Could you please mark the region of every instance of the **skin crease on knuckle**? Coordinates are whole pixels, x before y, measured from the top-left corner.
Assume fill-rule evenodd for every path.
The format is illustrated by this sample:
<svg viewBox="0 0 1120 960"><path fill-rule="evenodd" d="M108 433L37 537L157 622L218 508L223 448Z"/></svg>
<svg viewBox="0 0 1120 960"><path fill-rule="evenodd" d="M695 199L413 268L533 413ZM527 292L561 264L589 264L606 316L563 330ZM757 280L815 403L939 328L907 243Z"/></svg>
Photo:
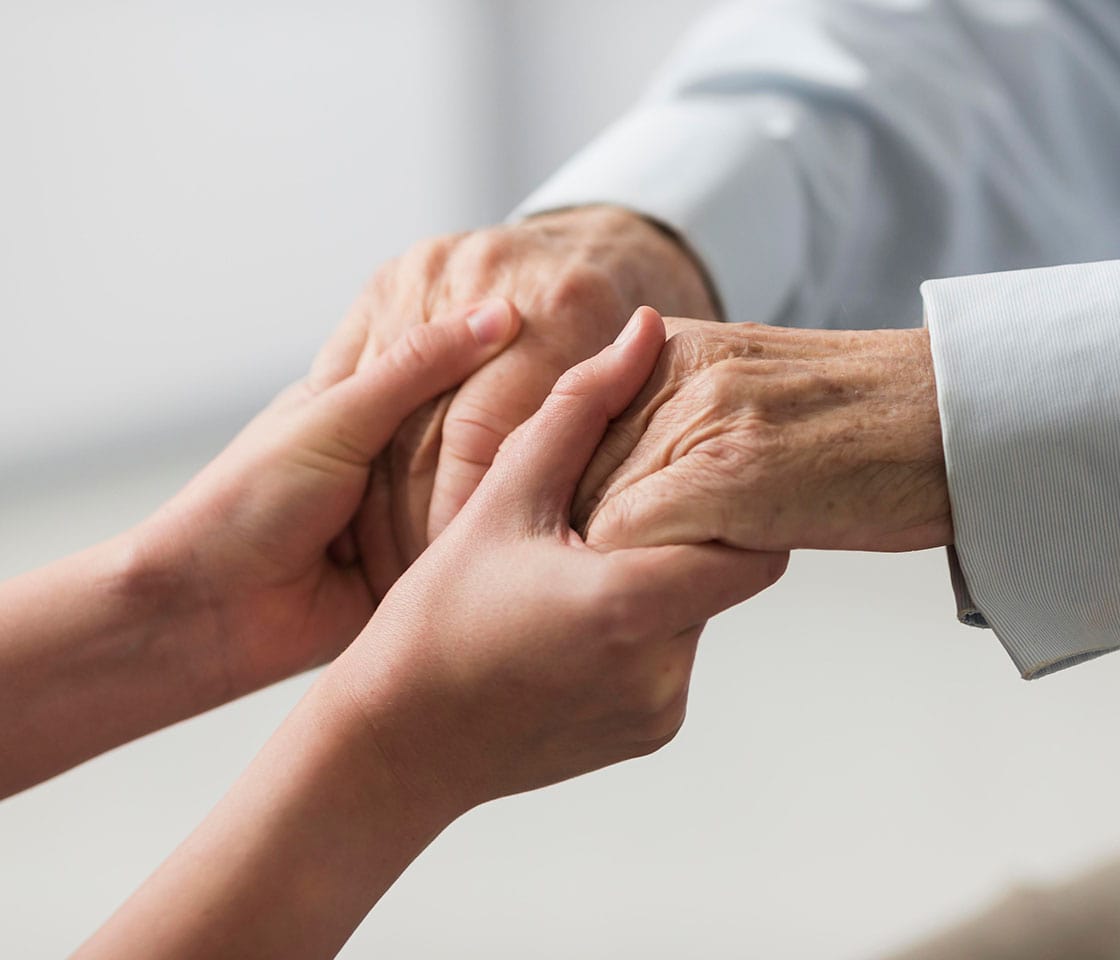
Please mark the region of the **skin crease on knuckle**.
<svg viewBox="0 0 1120 960"><path fill-rule="evenodd" d="M503 442L518 425L506 417L498 414L488 405L468 394L460 394L457 403L451 404L443 421L442 444L447 451L458 459L470 463L487 466L493 461L488 452L500 449Z"/></svg>
<svg viewBox="0 0 1120 960"><path fill-rule="evenodd" d="M425 370L431 363L431 358L437 355L439 343L443 336L443 332L427 325L410 327L402 337L398 338L384 355L385 359L392 364L403 378L414 378L417 372Z"/></svg>
<svg viewBox="0 0 1120 960"><path fill-rule="evenodd" d="M581 407L589 404L597 391L598 382L602 375L601 366L597 360L589 360L569 369L562 374L553 386L549 400L550 405L558 409L567 409L577 402Z"/></svg>

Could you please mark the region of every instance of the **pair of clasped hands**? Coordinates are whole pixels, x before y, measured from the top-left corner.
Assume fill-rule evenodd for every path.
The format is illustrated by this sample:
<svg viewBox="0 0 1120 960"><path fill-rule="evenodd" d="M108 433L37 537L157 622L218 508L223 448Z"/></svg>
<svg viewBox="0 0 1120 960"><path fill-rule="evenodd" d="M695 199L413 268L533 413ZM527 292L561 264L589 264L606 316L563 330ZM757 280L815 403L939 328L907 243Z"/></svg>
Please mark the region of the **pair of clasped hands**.
<svg viewBox="0 0 1120 960"><path fill-rule="evenodd" d="M701 273L677 241L634 215L593 208L424 244L380 271L303 380L285 391L178 495L128 535L135 581L157 591L173 583L176 610L192 611L195 657L222 664L214 703L333 660L212 816L84 948L80 956L331 956L409 861L452 820L483 801L543 786L657 749L673 738L683 721L693 657L705 620L773 584L784 572L789 548L803 546L904 549L946 540L947 505L903 502L884 520L883 497L835 438L852 429L823 398L837 398L841 374L884 356L901 391L921 391L920 378L898 374L914 347L897 332L886 347L814 332L808 341L783 339L792 332L720 325ZM891 414L863 408L868 390L839 390L866 421L865 439L888 429ZM794 446L829 464L810 477ZM903 466L918 476L926 451L917 448ZM666 321L643 301L692 318Z"/></svg>

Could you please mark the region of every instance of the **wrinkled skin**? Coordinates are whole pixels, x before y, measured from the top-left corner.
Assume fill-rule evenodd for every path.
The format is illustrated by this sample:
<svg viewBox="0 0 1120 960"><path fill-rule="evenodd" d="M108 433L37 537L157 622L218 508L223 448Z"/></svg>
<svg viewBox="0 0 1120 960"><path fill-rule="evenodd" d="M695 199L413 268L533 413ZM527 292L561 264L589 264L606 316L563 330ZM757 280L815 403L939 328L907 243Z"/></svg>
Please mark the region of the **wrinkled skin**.
<svg viewBox="0 0 1120 960"><path fill-rule="evenodd" d="M654 310L638 310L632 335L564 374L538 412L509 438L478 491L446 531L394 586L361 636L330 668L328 683L344 683L372 742L363 752L386 761L418 805L436 803L454 816L489 799L535 788L659 749L673 738L684 720L690 673L704 620L774 583L785 569L786 554L734 551L711 543L602 552L589 549L569 526L573 490L610 419L619 413L643 384L664 344L664 329Z"/></svg>
<svg viewBox="0 0 1120 960"><path fill-rule="evenodd" d="M804 548L906 551L952 543L952 529L934 380L926 330L826 331L716 324L699 320L667 320L672 335L649 382L627 411L613 424L581 483L574 509L575 523L593 545L607 547L715 541L759 551Z"/></svg>
<svg viewBox="0 0 1120 960"><path fill-rule="evenodd" d="M312 367L312 384L323 387L370 363L406 330L444 312L491 297L505 297L520 315L523 330L506 355L409 419L373 469L368 504L355 531L358 542L393 543L392 550L379 553L368 571L375 593L383 593L456 514L481 480L505 437L536 410L560 375L610 342L636 307L647 302L662 310L709 318L717 314L700 269L681 245L643 218L618 209L592 207L534 217L521 223L425 241L379 270Z"/></svg>

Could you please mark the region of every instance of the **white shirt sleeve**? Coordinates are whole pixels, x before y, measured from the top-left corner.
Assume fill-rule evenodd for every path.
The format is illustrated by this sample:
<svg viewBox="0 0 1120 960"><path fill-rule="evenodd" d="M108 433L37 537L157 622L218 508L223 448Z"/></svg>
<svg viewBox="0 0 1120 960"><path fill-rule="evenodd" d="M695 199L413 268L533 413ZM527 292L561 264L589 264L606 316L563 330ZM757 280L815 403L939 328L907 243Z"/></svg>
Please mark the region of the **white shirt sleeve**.
<svg viewBox="0 0 1120 960"><path fill-rule="evenodd" d="M1025 677L1039 676L1120 647L1120 261L927 282L923 287L936 376L955 529L956 551L971 598Z"/></svg>
<svg viewBox="0 0 1120 960"><path fill-rule="evenodd" d="M725 5L703 20L663 70L645 99L534 193L515 215L599 202L625 205L678 231L705 264L729 320L853 328L918 325L924 316L918 286L928 278L1120 257L1120 1L1098 0L763 0ZM959 561L972 599L1028 677L1120 644L1120 605L1114 584L1120 557L1120 521L1107 485L1115 482L1120 430L1098 422L1120 423L1117 395L1102 387L1093 405L1083 393L1036 419L1042 389L1110 383L1120 366L1120 344L1104 330L1120 318L1099 291L1120 282L1108 267L1093 267L1091 285L1077 268L1040 274L1054 288L1020 280L968 278L926 286L926 318L932 332ZM1023 464L1027 447L1049 462L1036 490L1017 502L1032 517L1045 516L1048 538L1012 536L1024 514L990 510L1007 463ZM1066 463L1099 469L1075 482L1083 511L1053 501L1075 488L1056 484ZM1026 378L1014 344L1039 337L1050 345ZM996 435L1008 439L1001 468L981 456ZM972 399L996 392L1004 399L977 422ZM997 300L1023 289L1012 316ZM1093 578L1082 580L1090 563L1100 563ZM1054 348L1059 323L1064 347Z"/></svg>

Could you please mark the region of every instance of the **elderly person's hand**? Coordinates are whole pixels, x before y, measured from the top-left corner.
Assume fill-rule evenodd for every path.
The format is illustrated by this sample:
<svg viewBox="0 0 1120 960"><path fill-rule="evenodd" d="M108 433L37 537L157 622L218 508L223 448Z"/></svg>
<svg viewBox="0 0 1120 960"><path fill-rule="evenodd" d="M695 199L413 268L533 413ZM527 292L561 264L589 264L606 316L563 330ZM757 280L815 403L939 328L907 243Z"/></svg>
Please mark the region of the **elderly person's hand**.
<svg viewBox="0 0 1120 960"><path fill-rule="evenodd" d="M952 529L928 332L921 330L825 331L722 324L693 320L668 320L672 335L650 380L629 409L613 425L582 481L575 507L575 522L591 543L606 547L716 541L743 548L769 550L808 548L903 551L951 543Z"/></svg>
<svg viewBox="0 0 1120 960"><path fill-rule="evenodd" d="M574 488L605 429L644 383L665 340L661 320L647 308L613 346L563 376L540 410L510 439L475 495L449 528L394 587L359 638L331 665L208 820L78 954L83 960L209 955L287 957L333 956L404 867L449 823L479 803L561 780L653 751L670 740L682 723L696 642L706 618L772 584L784 570L786 555L753 553L707 544L599 552L588 548L568 524Z"/></svg>
<svg viewBox="0 0 1120 960"><path fill-rule="evenodd" d="M539 216L520 223L425 241L380 269L315 363L311 381L322 388L373 362L404 331L450 309L473 303L488 311L508 311L504 297L522 317L523 329L519 339L503 357L471 378L454 393L426 407L403 428L386 456L374 465L370 510L364 515L360 539L395 543L395 553L371 573L376 590L384 591L462 507L489 467L503 438L536 410L561 373L610 342L636 307L650 302L663 311L703 317L716 315L702 273L682 246L649 221L617 208L591 207Z"/></svg>

